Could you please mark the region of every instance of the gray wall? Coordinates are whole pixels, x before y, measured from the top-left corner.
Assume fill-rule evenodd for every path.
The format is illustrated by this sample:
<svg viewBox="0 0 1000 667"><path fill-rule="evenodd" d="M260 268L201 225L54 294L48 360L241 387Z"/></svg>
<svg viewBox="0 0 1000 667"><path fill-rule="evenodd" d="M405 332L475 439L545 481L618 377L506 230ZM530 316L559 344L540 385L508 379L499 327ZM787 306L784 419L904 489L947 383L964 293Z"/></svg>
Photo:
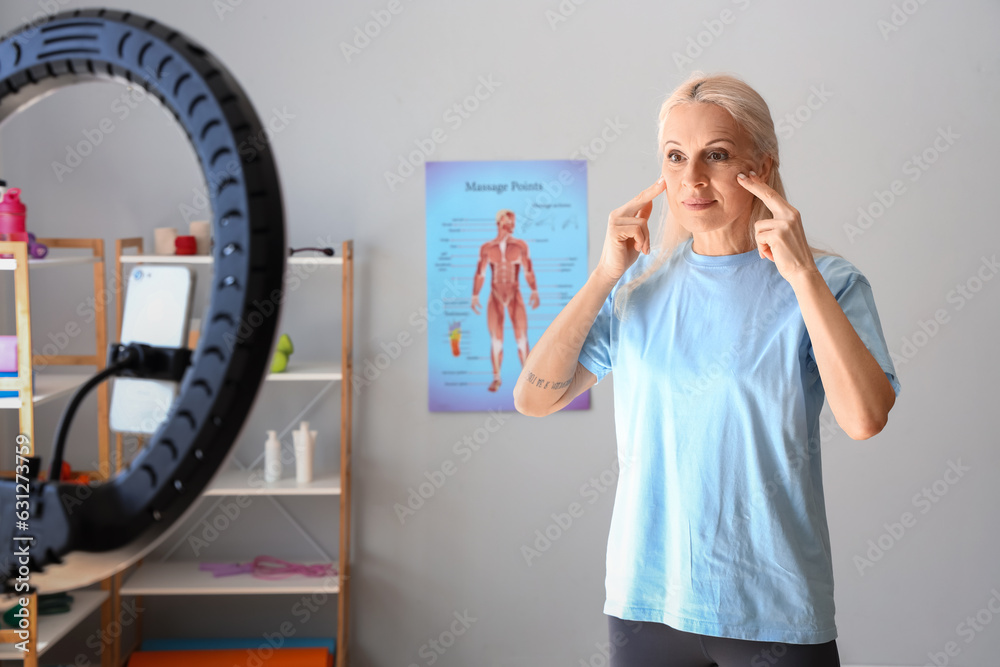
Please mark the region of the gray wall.
<svg viewBox="0 0 1000 667"><path fill-rule="evenodd" d="M354 238L357 249L355 363L359 369L402 331L416 338L356 401L353 650L356 665L430 664L421 648L466 610L476 620L437 664L519 667L593 662L606 635L603 605L604 558L613 494L610 488L530 567L520 550L615 460L612 381L594 389L592 411L534 419L515 414L402 526L392 507L453 455L452 444L484 424L486 414L428 414L426 407L426 335L415 330L410 316L426 304L422 175L418 172L391 193L383 176L438 126L446 109L473 93L481 76L501 84L459 128L451 129L431 159L559 159L598 138L609 119L628 126L589 163L591 267L599 257L608 213L656 177L655 116L660 100L692 69L735 71L763 94L778 122L785 183L813 241L844 254L869 276L903 388L885 431L869 441L853 442L834 425L824 439L826 498L834 547L840 655L845 664L923 664L953 644L949 665L987 665L1000 651L1000 623L993 619L1000 597L995 509L1000 503L995 423L1000 281L986 264L1000 248L994 201L998 95L1000 7L992 0L819 3L741 0L698 3L634 3L624 15L620 2L409 3L348 63L341 49L387 2L137 1L106 3L153 16L200 40L232 69L265 119L278 110L294 116L274 138L292 243ZM190 153L155 106L147 101L122 120L110 110L121 90L108 83L61 92L7 123L0 136L2 174L30 191L31 225L48 235L147 235L155 225L185 225L178 205L191 202L199 178ZM277 628L281 613L262 624L249 600L214 601L210 619L194 618L189 606L149 598L152 636L244 628L255 635ZM51 166L105 116L117 127L81 166L58 182ZM73 318L81 295L66 293L37 317L36 341ZM277 515L263 510L233 531L233 544L202 557L225 557L260 530L280 532ZM0 7L4 31L41 10L36 2L7 0ZM860 207L877 209L896 180L900 193L860 234L850 234ZM299 325L301 345L321 349L328 329ZM688 64L674 58L700 39L703 45ZM284 407L257 404L262 423ZM945 476L952 462L969 468L959 477ZM240 457L259 447L256 427ZM335 414L317 413L310 418L335 425ZM913 166L925 154L925 171Z"/></svg>

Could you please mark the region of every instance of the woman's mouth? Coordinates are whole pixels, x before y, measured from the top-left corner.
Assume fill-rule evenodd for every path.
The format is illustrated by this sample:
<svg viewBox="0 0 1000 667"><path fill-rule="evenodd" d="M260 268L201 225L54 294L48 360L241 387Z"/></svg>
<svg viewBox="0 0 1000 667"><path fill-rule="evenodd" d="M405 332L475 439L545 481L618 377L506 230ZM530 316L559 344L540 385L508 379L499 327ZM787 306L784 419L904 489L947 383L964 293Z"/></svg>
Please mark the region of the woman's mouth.
<svg viewBox="0 0 1000 667"><path fill-rule="evenodd" d="M701 198L691 198L683 201L682 204L689 210L703 210L708 208L716 203L716 200L705 199Z"/></svg>

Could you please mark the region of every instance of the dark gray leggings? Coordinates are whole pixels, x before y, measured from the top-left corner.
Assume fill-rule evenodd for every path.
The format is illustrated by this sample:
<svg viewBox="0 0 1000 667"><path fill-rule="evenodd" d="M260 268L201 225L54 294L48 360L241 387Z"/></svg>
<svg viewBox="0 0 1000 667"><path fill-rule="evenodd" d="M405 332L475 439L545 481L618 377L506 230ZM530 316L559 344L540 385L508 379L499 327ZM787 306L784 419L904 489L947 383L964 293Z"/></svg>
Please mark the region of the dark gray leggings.
<svg viewBox="0 0 1000 667"><path fill-rule="evenodd" d="M685 632L661 623L625 620L609 615L609 635L610 667L841 667L835 639L821 644L790 644L778 642L756 641L710 636Z"/></svg>

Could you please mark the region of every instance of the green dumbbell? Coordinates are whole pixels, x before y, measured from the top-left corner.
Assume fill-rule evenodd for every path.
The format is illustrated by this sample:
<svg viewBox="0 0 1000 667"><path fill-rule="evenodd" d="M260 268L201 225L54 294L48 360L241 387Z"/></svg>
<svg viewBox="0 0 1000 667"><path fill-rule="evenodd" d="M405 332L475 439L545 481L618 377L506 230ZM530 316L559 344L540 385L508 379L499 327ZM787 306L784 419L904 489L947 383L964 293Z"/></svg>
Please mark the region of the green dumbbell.
<svg viewBox="0 0 1000 667"><path fill-rule="evenodd" d="M270 369L271 373L279 373L285 371L288 365L289 357L294 351L294 347L290 338L287 334L282 334L279 339L271 364Z"/></svg>

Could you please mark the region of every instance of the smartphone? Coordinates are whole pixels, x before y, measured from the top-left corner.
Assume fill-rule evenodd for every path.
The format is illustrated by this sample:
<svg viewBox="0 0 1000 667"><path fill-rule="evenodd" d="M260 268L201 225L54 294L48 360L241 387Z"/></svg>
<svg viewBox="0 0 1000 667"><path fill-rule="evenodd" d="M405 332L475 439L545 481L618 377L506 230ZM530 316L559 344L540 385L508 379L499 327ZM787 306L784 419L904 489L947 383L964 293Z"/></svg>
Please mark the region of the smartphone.
<svg viewBox="0 0 1000 667"><path fill-rule="evenodd" d="M189 267L168 265L138 265L130 271L125 296L121 336L121 343L137 342L159 347L184 348L188 342L195 275ZM165 419L178 392L178 382L122 377L113 380L110 413L110 428L117 432L144 434L153 434Z"/></svg>

